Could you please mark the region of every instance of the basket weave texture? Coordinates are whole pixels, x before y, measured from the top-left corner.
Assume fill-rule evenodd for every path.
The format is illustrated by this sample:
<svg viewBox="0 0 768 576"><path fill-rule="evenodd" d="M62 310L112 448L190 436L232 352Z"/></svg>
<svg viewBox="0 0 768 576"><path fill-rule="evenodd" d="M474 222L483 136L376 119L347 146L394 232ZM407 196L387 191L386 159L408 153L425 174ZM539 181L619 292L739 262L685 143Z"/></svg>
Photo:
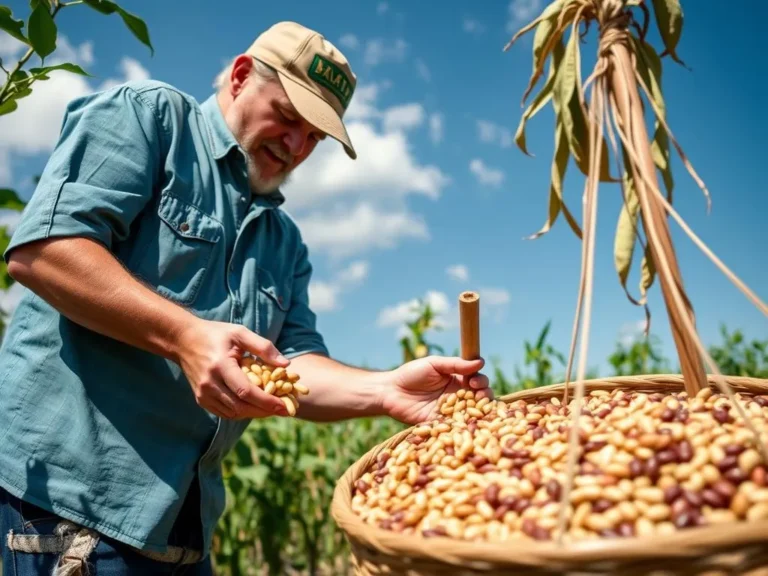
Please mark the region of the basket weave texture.
<svg viewBox="0 0 768 576"><path fill-rule="evenodd" d="M373 448L349 468L340 479L335 490L331 511L334 519L350 543L354 573L358 576L401 575L412 576L474 575L481 574L506 575L552 575L585 576L589 575L646 576L768 576L768 521L746 522L689 528L667 535L582 541L560 546L556 542L510 541L506 543L472 542L443 537L424 538L416 535L405 535L365 524L351 507L354 483L363 475L382 450L395 447L412 432L409 428ZM685 390L681 375L646 375L597 379L586 381L586 391L622 388L640 392L675 393ZM499 398L506 401L539 399L563 395L563 383L519 392ZM734 392L768 394L768 380L725 376ZM713 376L708 376L709 384L715 391L719 391Z"/></svg>

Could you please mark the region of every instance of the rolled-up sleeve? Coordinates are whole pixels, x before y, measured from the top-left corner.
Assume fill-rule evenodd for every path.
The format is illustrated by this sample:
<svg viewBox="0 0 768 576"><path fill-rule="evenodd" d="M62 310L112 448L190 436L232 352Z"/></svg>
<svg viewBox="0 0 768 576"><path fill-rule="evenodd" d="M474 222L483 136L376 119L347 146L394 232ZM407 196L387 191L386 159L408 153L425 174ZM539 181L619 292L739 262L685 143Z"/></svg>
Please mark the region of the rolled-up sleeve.
<svg viewBox="0 0 768 576"><path fill-rule="evenodd" d="M40 180L4 253L6 262L12 250L29 242L57 237L87 237L100 242L109 248L129 235L131 223L152 195L161 168L162 132L152 105L130 87L123 86L73 100L67 107L58 141L47 163Z"/></svg>
<svg viewBox="0 0 768 576"><path fill-rule="evenodd" d="M310 309L309 296L309 285L312 273L312 267L308 258L307 246L301 242L299 250L293 281L290 306L284 323L275 345L285 357L290 358L311 352L329 356L329 352L321 335L316 328L316 314Z"/></svg>

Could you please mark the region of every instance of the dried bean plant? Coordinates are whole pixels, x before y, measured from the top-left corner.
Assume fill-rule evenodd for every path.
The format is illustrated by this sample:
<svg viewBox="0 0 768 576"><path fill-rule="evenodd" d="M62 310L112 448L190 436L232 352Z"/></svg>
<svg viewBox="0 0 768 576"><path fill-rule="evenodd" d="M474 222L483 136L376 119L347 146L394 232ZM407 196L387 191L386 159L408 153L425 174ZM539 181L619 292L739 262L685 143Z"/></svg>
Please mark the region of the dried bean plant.
<svg viewBox="0 0 768 576"><path fill-rule="evenodd" d="M709 193L673 135L666 120L664 99L661 88L662 57L667 56L684 65L676 51L682 29L683 15L679 0L652 0L653 14L665 47L660 56L646 40L650 17L649 5L643 0L554 0L535 20L516 33L505 50L524 34L535 29L533 45L533 72L523 98L523 104L543 75L547 59L551 60L545 84L524 112L516 134L516 142L526 155L525 123L551 101L555 112L555 147L550 188L548 220L534 238L548 232L561 211L577 236L582 240L582 270L567 371L564 404L568 403L568 389L581 320L581 337L574 400L578 408L584 399L584 381L592 297L594 250L599 182L619 182L624 201L618 221L614 245L615 262L621 283L631 301L646 308L646 333L650 318L646 301L648 289L658 275L687 391L691 398L708 385L702 360L716 377L716 382L752 432L766 462L768 454L754 426L697 335L692 306L686 294L671 239L666 214L671 215L691 239L766 316L768 307L710 251L672 207L672 180L670 164L670 140L693 178L704 192L709 207ZM583 232L563 200L563 179L570 156L586 178L583 200ZM580 412L577 408L572 413L567 484L563 489L559 532L561 537L576 463ZM581 83L580 40L594 22L599 30L597 63L586 81ZM626 283L632 263L635 246L639 242L643 251L639 300L630 295ZM656 116L652 142L644 123L643 95ZM618 169L618 177L610 173L608 140ZM668 194L660 192L656 170L660 172ZM641 236L639 223L644 230L645 242Z"/></svg>

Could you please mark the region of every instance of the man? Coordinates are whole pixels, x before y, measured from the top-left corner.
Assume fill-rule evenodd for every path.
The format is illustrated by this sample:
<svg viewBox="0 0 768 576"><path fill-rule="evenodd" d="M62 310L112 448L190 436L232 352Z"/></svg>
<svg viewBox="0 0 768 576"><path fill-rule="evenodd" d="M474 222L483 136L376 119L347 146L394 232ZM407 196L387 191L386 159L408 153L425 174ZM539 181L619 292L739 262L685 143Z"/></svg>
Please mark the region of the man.
<svg viewBox="0 0 768 576"><path fill-rule="evenodd" d="M326 135L338 141L352 159L357 157L342 120L357 83L345 57L319 33L287 21L271 27L224 72L217 92L201 105L174 88L156 81L133 82L73 101L66 111L60 138L5 255L10 275L28 288L13 317L0 354L0 520L5 565L15 567L16 575L49 574L56 564L62 574L84 572L86 564L108 574L209 573L208 550L225 499L219 463L253 418L286 417L284 404L248 383L237 362L246 352L298 373L311 394L303 397L298 417L319 422L372 415L386 415L408 424L428 418L445 390L469 385L490 396L487 377L478 374L484 361L437 357L412 361L393 371L366 371L331 360L307 302L311 267L299 229L280 207L284 199L278 187Z"/></svg>

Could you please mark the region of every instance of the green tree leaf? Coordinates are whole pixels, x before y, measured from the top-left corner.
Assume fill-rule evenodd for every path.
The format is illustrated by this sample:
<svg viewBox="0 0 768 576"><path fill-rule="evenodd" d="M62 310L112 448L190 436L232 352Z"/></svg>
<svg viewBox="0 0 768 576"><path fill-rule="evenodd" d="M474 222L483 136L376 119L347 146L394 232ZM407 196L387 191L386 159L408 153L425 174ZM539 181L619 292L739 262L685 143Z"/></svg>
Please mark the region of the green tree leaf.
<svg viewBox="0 0 768 576"><path fill-rule="evenodd" d="M15 98L12 97L1 104L0 105L0 115L8 114L16 110L18 106Z"/></svg>
<svg viewBox="0 0 768 576"><path fill-rule="evenodd" d="M10 35L20 41L28 45L28 40L23 33L24 24L23 20L18 20L14 18L11 9L5 6L0 6L0 30L7 32Z"/></svg>
<svg viewBox="0 0 768 576"><path fill-rule="evenodd" d="M0 209L5 209L18 211L22 211L26 204L20 199L14 190L4 188L0 188Z"/></svg>
<svg viewBox="0 0 768 576"><path fill-rule="evenodd" d="M681 35L683 23L683 14L679 0L653 0L654 14L660 34L665 45L665 50L661 56L668 54L678 63L685 65L683 61L676 55L676 49Z"/></svg>
<svg viewBox="0 0 768 576"><path fill-rule="evenodd" d="M43 75L37 79L47 79L49 72L57 70L64 70L73 73L86 76L93 76L74 63L62 63L51 66L35 68L30 68L29 71L33 76Z"/></svg>
<svg viewBox="0 0 768 576"><path fill-rule="evenodd" d="M29 40L36 53L43 59L52 53L56 49L57 33L57 27L45 3L39 3L32 12L29 18L28 27Z"/></svg>
<svg viewBox="0 0 768 576"><path fill-rule="evenodd" d="M125 24L134 35L138 39L150 49L152 56L154 53L154 49L151 43L149 32L146 23L140 18L134 14L127 11L115 3L109 0L84 0L85 4L103 14L108 15L118 12Z"/></svg>

